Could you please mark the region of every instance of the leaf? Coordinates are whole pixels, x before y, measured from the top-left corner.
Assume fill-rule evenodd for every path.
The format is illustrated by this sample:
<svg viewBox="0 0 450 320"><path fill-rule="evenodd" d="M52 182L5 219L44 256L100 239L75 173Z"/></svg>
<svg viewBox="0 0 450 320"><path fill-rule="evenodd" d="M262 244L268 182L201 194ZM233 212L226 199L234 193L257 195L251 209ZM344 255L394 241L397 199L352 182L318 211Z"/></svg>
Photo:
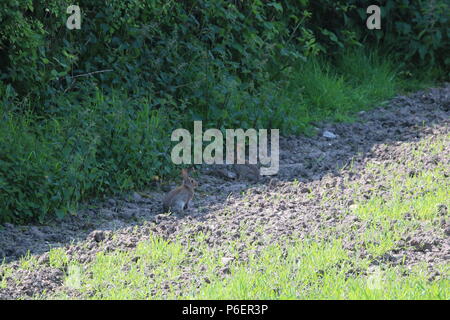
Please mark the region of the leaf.
<svg viewBox="0 0 450 320"><path fill-rule="evenodd" d="M61 219L65 217L66 213L65 210L61 209L59 209L55 210L55 211L57 218Z"/></svg>
<svg viewBox="0 0 450 320"><path fill-rule="evenodd" d="M276 2L270 2L272 3L268 3L267 5L275 8L277 11L282 12L283 12L283 8L281 4Z"/></svg>

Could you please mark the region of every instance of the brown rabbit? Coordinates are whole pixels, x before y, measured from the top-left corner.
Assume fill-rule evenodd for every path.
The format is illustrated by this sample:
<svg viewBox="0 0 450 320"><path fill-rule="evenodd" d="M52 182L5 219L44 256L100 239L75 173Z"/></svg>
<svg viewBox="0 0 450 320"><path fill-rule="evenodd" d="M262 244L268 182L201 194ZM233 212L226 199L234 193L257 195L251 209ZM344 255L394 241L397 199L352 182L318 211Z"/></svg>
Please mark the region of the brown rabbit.
<svg viewBox="0 0 450 320"><path fill-rule="evenodd" d="M182 169L181 172L183 179L182 185L178 187L167 193L163 201L163 206L164 212L172 211L177 213L182 211L189 207L189 203L192 199L194 194L194 187L198 187L198 183L193 178L189 177L187 169Z"/></svg>
<svg viewBox="0 0 450 320"><path fill-rule="evenodd" d="M245 164L234 164L234 169L237 174L238 178L242 180L248 180L254 182L258 182L261 176L260 173L260 169L257 164L250 164L248 160L247 161L246 159Z"/></svg>

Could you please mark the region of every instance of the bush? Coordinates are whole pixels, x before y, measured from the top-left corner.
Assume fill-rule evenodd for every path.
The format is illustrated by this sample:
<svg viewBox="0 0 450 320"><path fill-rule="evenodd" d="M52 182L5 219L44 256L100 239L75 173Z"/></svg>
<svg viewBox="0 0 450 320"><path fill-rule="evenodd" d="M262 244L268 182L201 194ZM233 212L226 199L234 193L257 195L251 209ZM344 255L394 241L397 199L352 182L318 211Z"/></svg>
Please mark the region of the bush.
<svg viewBox="0 0 450 320"><path fill-rule="evenodd" d="M99 94L94 100L86 101L84 107L68 105L68 101L61 101L62 107L67 110L67 116L48 119L40 119L29 114L18 116L11 112L3 112L0 130L0 204L0 218L4 221L24 222L37 219L41 221L55 214L61 218L68 212L75 210L77 203L90 197L100 197L104 195L147 186L152 182L152 177L169 173L171 168L167 166L167 150L170 145L170 131L166 131L170 124L161 112L149 109L149 104L144 101L130 103L131 110L122 107L126 99L108 98Z"/></svg>
<svg viewBox="0 0 450 320"><path fill-rule="evenodd" d="M71 4L69 0L24 1L12 0L0 4L0 18L2 25L0 32L0 81L11 86L23 98L40 98L40 105L33 105L36 109L45 108L52 103L48 98L59 90L75 91L85 82L93 79L106 91L112 87L124 89L131 95L153 94L162 105L169 100L175 108L187 101L198 106L205 113L211 102L210 95L213 84L232 76L239 77L244 83L258 85L268 80L266 70L276 73L283 66L320 52L331 54L343 48L366 45L386 48L411 66L417 63L449 67L450 61L445 55L449 38L448 20L449 4L443 0L430 1L388 0L379 2L382 8L382 30L367 30L365 23L367 16L365 11L372 1L291 0L282 2L257 0L249 1L196 0L184 1L166 1L114 0L103 2L88 0L79 1L83 16L81 30L68 30L65 25L67 17L66 8ZM114 71L98 73L93 77L73 77L106 70Z"/></svg>
<svg viewBox="0 0 450 320"><path fill-rule="evenodd" d="M95 80L102 89L109 91L113 88L120 88L132 95L153 94L161 104L174 100L174 108L182 104L183 97L190 97L196 105L200 99L204 110L207 106L212 81L234 74L244 80L260 82L266 79L263 70L276 56L297 57L301 55L292 45L280 46L289 36L289 21L285 19L282 7L274 2L266 4L260 1L231 3L219 0L205 1L196 0L179 2L127 0L114 0L103 2L88 0L80 1L83 17L81 30L68 30L65 25L67 1L49 0L43 2L29 1L23 2L14 1L2 4L0 8L0 20L5 21L0 34L0 44L4 63L0 67L4 83L9 84L22 96L31 95L39 98L43 108L52 103L48 99L56 90L77 91L89 77L72 77L98 71L113 70L96 74Z"/></svg>
<svg viewBox="0 0 450 320"><path fill-rule="evenodd" d="M362 45L380 48L386 53L394 55L402 64L405 68L411 68L416 65L445 68L449 71L450 61L447 55L450 32L449 24L450 8L448 1L442 0L385 0L381 1L361 0L339 1L325 1L314 1L313 17L310 21L312 30L321 31L323 37L328 38L328 43L335 46L327 46L334 49L344 48L351 44ZM376 3L381 9L381 30L367 30L365 22L367 18L366 7Z"/></svg>

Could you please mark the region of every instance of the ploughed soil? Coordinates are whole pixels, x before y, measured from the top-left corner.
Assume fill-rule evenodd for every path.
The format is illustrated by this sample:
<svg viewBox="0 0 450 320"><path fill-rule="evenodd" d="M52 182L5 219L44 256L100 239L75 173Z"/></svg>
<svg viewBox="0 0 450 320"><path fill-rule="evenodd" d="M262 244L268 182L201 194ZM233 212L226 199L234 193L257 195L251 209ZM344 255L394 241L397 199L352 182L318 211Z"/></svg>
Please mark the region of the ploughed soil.
<svg viewBox="0 0 450 320"><path fill-rule="evenodd" d="M64 270L53 268L48 264L50 248L62 247L70 258L88 264L99 251L132 250L138 242L156 234L170 240L187 241L193 233L202 232L209 235L205 240L212 246L224 246L230 240L239 238L243 224L249 237L261 247L285 236L297 239L314 236L326 239L328 227L332 227L335 233L345 235L344 248L355 251L355 235L366 228L366 223L353 214L351 208L356 203L374 196L390 198L390 190L385 187L386 173L377 173L367 169L369 164L386 165L395 163L400 177L417 174L407 164L413 157L413 151L421 143L431 147L436 139L445 139L446 145L443 152L437 155L426 152L420 154L421 171L443 166L450 175L449 121L450 109L450 83L438 88L434 88L395 98L378 108L359 113L354 123L316 124L316 135L280 137L280 170L277 176L263 177L256 182L245 177L235 178L232 169L207 167L197 172L199 185L191 208L179 216L162 214L161 200L167 190L161 187L159 191L143 192L90 204L75 215L43 225L20 226L9 224L0 225L0 261L15 271L6 278L6 287L0 289L0 299L30 298L45 291L50 294L62 289L64 285ZM448 263L450 256L450 220L446 203L435 209L440 211L439 221L418 227L404 235L393 252L373 259L376 264L384 263L413 265L426 260L432 274L434 264ZM20 258L27 254L36 255L40 266L29 270L20 267ZM244 245L240 257L245 260L246 254ZM363 250L354 253L363 256L369 254ZM0 282L5 276L0 265ZM359 185L355 190L351 185Z"/></svg>

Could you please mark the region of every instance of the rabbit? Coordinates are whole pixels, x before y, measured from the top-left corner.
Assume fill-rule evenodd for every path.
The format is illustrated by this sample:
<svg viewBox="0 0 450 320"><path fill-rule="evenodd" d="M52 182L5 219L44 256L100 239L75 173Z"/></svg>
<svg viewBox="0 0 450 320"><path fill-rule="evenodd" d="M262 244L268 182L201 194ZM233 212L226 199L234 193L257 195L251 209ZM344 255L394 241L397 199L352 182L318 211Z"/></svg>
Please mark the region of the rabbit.
<svg viewBox="0 0 450 320"><path fill-rule="evenodd" d="M182 185L168 192L163 200L163 206L164 212L172 211L178 213L188 208L189 204L192 199L194 195L194 188L198 186L197 181L190 177L189 177L187 169L182 169L181 172L183 179Z"/></svg>
<svg viewBox="0 0 450 320"><path fill-rule="evenodd" d="M259 181L261 176L259 167L255 164L250 164L248 160L247 161L246 159L245 164L236 164L234 165L234 169L238 177L238 179L242 180L246 180L254 182L258 182Z"/></svg>

